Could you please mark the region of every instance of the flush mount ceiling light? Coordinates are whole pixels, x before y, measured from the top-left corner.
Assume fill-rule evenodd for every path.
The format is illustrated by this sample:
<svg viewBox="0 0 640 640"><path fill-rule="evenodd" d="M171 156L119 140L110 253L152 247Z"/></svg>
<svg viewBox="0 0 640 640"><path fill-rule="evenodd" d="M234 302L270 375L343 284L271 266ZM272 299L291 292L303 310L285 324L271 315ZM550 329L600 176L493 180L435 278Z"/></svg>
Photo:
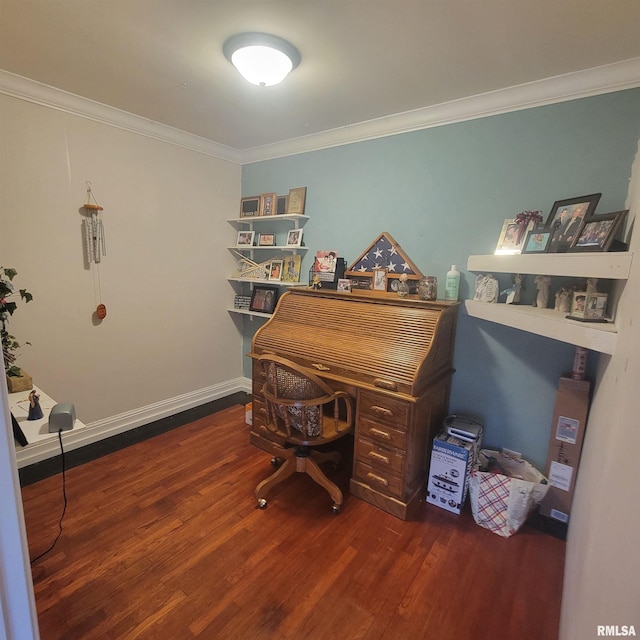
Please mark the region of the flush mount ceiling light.
<svg viewBox="0 0 640 640"><path fill-rule="evenodd" d="M243 77L252 84L263 86L271 86L279 83L300 63L301 57L296 47L280 37L262 33L244 33L233 36L226 41L223 47L224 55L238 70Z"/></svg>

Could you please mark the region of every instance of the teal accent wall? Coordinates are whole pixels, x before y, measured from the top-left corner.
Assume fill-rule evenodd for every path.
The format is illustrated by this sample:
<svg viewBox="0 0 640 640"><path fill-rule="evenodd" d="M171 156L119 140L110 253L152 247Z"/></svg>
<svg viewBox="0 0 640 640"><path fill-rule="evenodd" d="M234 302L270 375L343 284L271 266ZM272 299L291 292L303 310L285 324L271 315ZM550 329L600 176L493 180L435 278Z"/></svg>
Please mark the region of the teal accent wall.
<svg viewBox="0 0 640 640"><path fill-rule="evenodd" d="M317 249L335 249L350 265L382 231L388 231L423 273L437 276L441 295L445 274L453 263L461 270L460 300L473 297L475 274L465 270L469 254L493 254L503 220L525 210L541 210L546 218L556 200L602 192L597 214L624 209L632 164L640 137L640 88L616 93L520 111L246 165L241 176L243 197L272 191L285 195L291 187L307 186L305 242L309 249L303 262L303 278ZM540 468L544 467L558 378L572 368L574 347L563 343L469 317L461 310L459 315L450 410L477 416L485 423L485 445L515 449ZM251 338L261 321L244 319L244 350L250 351ZM524 303L530 303L536 293L532 276L525 277ZM594 372L598 354L590 353L589 371ZM502 289L510 284L509 274L499 276ZM250 362L245 361L245 375L250 376Z"/></svg>

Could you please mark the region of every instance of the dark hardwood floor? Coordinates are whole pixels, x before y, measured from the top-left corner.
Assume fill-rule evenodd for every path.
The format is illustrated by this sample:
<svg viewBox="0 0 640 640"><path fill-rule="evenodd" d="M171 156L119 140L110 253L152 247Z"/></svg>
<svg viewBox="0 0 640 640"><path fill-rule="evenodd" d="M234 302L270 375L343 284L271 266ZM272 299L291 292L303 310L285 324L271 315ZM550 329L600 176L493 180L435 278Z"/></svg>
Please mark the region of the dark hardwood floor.
<svg viewBox="0 0 640 640"><path fill-rule="evenodd" d="M213 639L338 640L468 640L548 640L557 639L565 548L565 542L526 525L508 540L476 526L468 509L459 517L424 503L417 521L404 522L348 494L349 461L335 475L346 496L341 515L333 515L329 496L304 475L296 474L274 490L266 510L255 509L254 487L272 472L269 455L249 445L243 406L237 405L66 471L67 507L62 534L54 549L31 566L42 640L144 639L163 640ZM63 504L60 473L22 488L31 558L46 550L56 536Z"/></svg>

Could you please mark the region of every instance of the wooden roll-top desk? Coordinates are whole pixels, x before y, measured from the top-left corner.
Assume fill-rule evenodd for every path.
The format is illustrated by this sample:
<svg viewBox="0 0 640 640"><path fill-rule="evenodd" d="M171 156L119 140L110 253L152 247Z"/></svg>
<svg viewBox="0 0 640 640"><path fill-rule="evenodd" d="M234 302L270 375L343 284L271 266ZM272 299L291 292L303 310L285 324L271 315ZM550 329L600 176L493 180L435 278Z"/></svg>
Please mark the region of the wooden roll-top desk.
<svg viewBox="0 0 640 640"><path fill-rule="evenodd" d="M253 359L253 422L250 438L253 444L277 457L285 444L266 428L266 407L261 393L264 377L255 359L264 353L274 353L310 368L334 388L347 391L356 403L353 470L349 492L402 519L408 519L424 495L432 439L438 432L448 411L458 302L426 302L413 297L403 298L391 293L364 291L345 292L305 289L292 289L281 296L272 318L254 334L251 355Z"/></svg>

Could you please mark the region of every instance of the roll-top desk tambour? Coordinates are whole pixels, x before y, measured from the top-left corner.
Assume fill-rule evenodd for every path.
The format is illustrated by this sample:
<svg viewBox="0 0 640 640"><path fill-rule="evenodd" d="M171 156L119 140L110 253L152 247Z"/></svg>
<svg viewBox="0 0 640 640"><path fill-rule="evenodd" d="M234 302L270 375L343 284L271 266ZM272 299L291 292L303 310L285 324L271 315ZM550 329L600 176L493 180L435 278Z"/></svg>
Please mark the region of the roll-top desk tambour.
<svg viewBox="0 0 640 640"><path fill-rule="evenodd" d="M283 446L265 426L265 405L261 393L264 378L255 358L265 353L275 353L310 368L335 388L345 390L356 400L353 473L350 484L351 493L402 519L408 519L424 495L431 442L447 414L451 379L453 373L452 362L458 302L425 302L413 297L401 298L394 294L365 291L343 292L306 289L294 289L282 295L273 316L254 335L251 355L254 359L253 372L253 422L250 439L253 444L277 457Z"/></svg>

